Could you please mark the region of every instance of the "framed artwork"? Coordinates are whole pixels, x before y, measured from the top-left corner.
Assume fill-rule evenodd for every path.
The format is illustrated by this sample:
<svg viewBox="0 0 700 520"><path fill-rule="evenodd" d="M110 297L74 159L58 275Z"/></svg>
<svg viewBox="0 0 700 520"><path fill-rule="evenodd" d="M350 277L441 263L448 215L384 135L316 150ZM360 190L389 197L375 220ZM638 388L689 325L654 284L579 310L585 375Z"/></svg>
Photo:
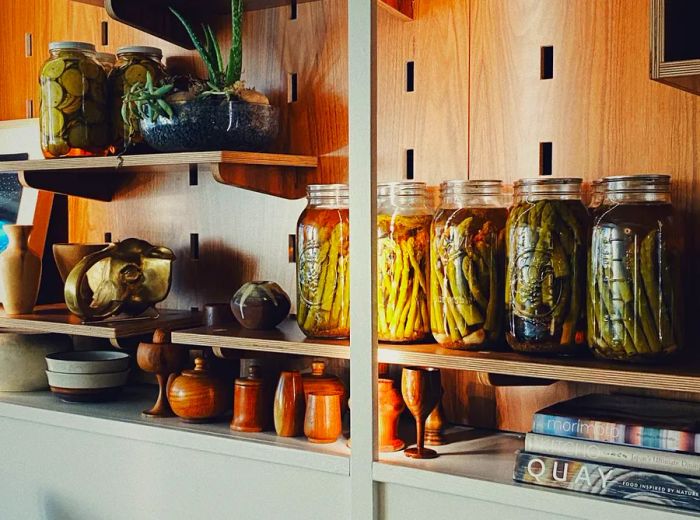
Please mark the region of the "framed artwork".
<svg viewBox="0 0 700 520"><path fill-rule="evenodd" d="M22 120L0 121L0 253L7 247L7 237L1 226L5 224L25 224L34 226L30 241L30 248L41 257L43 257L53 199L53 193L43 192L22 186L16 172L2 170L2 160L43 159L39 142L39 128L37 119Z"/></svg>

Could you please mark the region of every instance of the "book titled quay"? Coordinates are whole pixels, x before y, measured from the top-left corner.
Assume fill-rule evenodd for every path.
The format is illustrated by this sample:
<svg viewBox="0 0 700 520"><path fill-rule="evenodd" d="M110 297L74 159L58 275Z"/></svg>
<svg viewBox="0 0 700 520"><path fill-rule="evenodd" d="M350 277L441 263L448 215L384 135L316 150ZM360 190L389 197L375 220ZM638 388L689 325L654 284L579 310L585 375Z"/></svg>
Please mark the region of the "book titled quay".
<svg viewBox="0 0 700 520"><path fill-rule="evenodd" d="M700 511L700 479L598 463L559 457L554 457L524 452L518 452L513 479L518 482L619 499Z"/></svg>
<svg viewBox="0 0 700 520"><path fill-rule="evenodd" d="M621 395L590 394L550 406L534 414L532 432L540 434L576 438L669 451L700 453L700 403Z"/></svg>

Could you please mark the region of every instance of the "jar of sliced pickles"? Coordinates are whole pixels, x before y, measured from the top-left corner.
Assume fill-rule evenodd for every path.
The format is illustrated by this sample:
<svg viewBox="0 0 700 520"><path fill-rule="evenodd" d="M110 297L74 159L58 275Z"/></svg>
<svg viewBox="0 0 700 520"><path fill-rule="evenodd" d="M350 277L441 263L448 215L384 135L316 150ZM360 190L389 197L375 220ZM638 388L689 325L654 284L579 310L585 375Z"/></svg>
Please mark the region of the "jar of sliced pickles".
<svg viewBox="0 0 700 520"><path fill-rule="evenodd" d="M581 200L581 179L549 177L519 180L514 185L514 204L508 217L506 229L507 262L506 277L506 306L507 320L506 337L509 344L514 350L534 353L575 354L585 348L586 251L588 240L588 213Z"/></svg>
<svg viewBox="0 0 700 520"><path fill-rule="evenodd" d="M50 57L43 65L40 76L41 101L40 122L41 146L45 158L53 158L69 156L104 156L110 143L108 93L106 74L95 58L95 47L90 43L62 41L49 44Z"/></svg>
<svg viewBox="0 0 700 520"><path fill-rule="evenodd" d="M682 322L679 285L680 263L683 235L674 216L671 200L669 175L646 175L604 177L602 203L594 212L591 250L589 258L588 342L595 355L602 358L637 362L658 360L678 350L681 345Z"/></svg>
<svg viewBox="0 0 700 520"><path fill-rule="evenodd" d="M297 252L296 256L297 276L297 322L302 331L309 337L346 338L350 335L349 320L349 231L348 186L344 184L320 185L307 186L307 206L300 216L297 226Z"/></svg>
<svg viewBox="0 0 700 520"><path fill-rule="evenodd" d="M504 303L505 227L507 212L502 182L497 180L456 180L441 183L441 204L433 220L431 230L430 309L432 335L443 346L459 349L479 348L486 344L498 344L502 339Z"/></svg>
<svg viewBox="0 0 700 520"><path fill-rule="evenodd" d="M378 185L377 230L377 264L378 340L393 342L413 342L428 338L431 332L429 306L430 229L433 216L426 184L421 182L405 181Z"/></svg>
<svg viewBox="0 0 700 520"><path fill-rule="evenodd" d="M164 77L166 73L162 60L162 52L160 48L145 46L128 46L117 49L117 61L109 77L111 89L113 95L112 108L112 116L114 123L114 134L113 150L119 152L125 144L125 136L133 148L129 151L139 151L139 148L146 148L140 133L138 120L135 116L129 125L125 124L121 115L122 100L124 93L136 83L145 84L148 72L156 83Z"/></svg>

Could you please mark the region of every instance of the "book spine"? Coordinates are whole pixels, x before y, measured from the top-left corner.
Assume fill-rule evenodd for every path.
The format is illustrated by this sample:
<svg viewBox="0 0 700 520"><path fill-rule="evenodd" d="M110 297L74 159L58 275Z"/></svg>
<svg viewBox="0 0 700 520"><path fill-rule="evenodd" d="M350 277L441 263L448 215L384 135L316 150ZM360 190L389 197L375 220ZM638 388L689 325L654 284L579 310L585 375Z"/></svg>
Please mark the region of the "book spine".
<svg viewBox="0 0 700 520"><path fill-rule="evenodd" d="M595 463L567 458L535 454L524 452L518 452L513 478L517 482L602 496L610 498L663 505L678 508L700 511L700 479L663 473L634 469L613 465Z"/></svg>
<svg viewBox="0 0 700 520"><path fill-rule="evenodd" d="M700 457L693 454L671 452L630 446L610 444L572 438L565 438L531 433L527 433L525 441L525 451L560 457L568 457L606 464L616 465L700 477Z"/></svg>
<svg viewBox="0 0 700 520"><path fill-rule="evenodd" d="M540 434L591 440L609 443L641 447L667 451L676 451L697 453L700 448L700 443L696 446L694 433L661 428L640 426L604 421L598 421L580 418L536 413L533 418L533 426L532 431Z"/></svg>

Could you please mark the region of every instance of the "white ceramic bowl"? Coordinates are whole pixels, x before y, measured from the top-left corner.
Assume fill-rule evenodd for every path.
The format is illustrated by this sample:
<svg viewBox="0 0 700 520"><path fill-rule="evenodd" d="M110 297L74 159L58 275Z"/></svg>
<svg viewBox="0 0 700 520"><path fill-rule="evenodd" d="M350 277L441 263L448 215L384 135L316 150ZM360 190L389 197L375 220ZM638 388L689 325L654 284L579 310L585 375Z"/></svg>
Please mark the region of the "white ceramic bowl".
<svg viewBox="0 0 700 520"><path fill-rule="evenodd" d="M123 372L129 368L129 356L126 352L112 351L75 351L73 352L65 352L53 354L46 356L46 362L49 371L58 373L69 374L103 374L119 372Z"/></svg>
<svg viewBox="0 0 700 520"><path fill-rule="evenodd" d="M87 390L107 388L113 388L123 386L127 381L129 370L114 373L92 374L75 374L55 372L48 370L46 372L50 386L65 389L80 389Z"/></svg>

